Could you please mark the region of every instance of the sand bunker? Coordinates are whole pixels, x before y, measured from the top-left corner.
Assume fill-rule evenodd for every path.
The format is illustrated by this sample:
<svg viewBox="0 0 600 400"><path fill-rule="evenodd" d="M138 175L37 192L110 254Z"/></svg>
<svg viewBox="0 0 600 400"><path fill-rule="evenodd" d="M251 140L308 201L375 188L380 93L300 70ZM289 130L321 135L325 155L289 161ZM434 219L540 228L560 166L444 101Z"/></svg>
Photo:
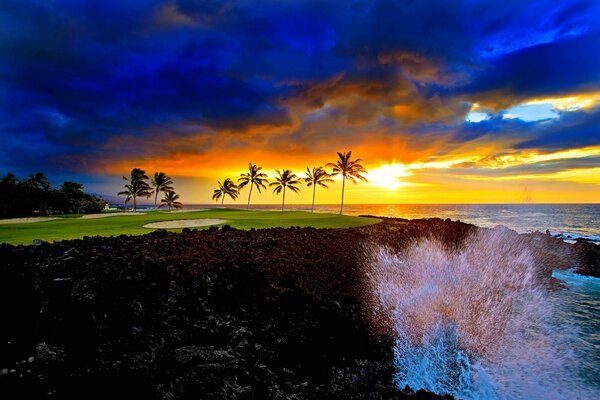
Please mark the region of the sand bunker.
<svg viewBox="0 0 600 400"><path fill-rule="evenodd" d="M144 213L138 212L117 212L115 213L108 213L88 214L84 215L79 219L93 219L118 216L140 215L144 215Z"/></svg>
<svg viewBox="0 0 600 400"><path fill-rule="evenodd" d="M0 225L7 224L15 224L28 223L43 222L47 221L60 219L61 218L53 217L26 217L24 218L18 218L4 219L0 220Z"/></svg>
<svg viewBox="0 0 600 400"><path fill-rule="evenodd" d="M226 220L220 219L189 219L185 220L177 220L158 222L151 223L143 225L144 228L162 229L179 228L183 228L200 227L219 224L227 222Z"/></svg>

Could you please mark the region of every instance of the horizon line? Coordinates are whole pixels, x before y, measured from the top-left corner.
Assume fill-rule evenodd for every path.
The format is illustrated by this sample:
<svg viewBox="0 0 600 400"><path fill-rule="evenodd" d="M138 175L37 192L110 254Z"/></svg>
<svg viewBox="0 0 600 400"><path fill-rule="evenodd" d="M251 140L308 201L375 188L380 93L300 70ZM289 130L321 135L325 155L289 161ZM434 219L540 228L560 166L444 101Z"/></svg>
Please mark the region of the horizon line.
<svg viewBox="0 0 600 400"><path fill-rule="evenodd" d="M600 205L600 202L576 202L578 203L568 202L549 203L543 202L530 202L526 203L520 202L505 203L507 202L489 203L481 202L483 203L345 203L344 206L367 205L373 206L408 205ZM225 204L221 207L219 204L209 203L188 203L183 206L211 206L211 208L226 208L234 206L247 208L246 204L239 203L233 204ZM255 206L274 206L281 207L281 203L251 203L250 209ZM285 206L306 206L311 207L311 203L290 203ZM340 203L319 203L314 206L335 206L339 207ZM138 205L149 206L155 204L138 203ZM112 205L120 205L120 204L107 202Z"/></svg>

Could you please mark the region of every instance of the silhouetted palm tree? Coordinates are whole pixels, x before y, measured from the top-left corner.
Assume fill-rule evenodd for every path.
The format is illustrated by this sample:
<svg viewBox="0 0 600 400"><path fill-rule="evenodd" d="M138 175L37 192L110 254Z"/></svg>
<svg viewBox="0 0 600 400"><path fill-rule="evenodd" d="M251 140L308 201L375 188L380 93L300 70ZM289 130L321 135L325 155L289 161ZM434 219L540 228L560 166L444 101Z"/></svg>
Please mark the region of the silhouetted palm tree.
<svg viewBox="0 0 600 400"><path fill-rule="evenodd" d="M239 195L239 188L230 178L226 178L222 184L219 180L218 185L219 187L213 191L212 199L218 201L219 198L221 198L221 207L223 206L224 200L227 194L233 201L237 199Z"/></svg>
<svg viewBox="0 0 600 400"><path fill-rule="evenodd" d="M327 183L334 183L333 179L331 179L331 175L327 173L323 167L313 167L311 171L307 166L307 175L304 179L308 187L313 186L312 205L311 212L314 212L316 185L323 187L327 189L328 187Z"/></svg>
<svg viewBox="0 0 600 400"><path fill-rule="evenodd" d="M0 179L0 183L6 185L10 187L12 187L16 186L19 182L19 181L14 173L9 172L4 176Z"/></svg>
<svg viewBox="0 0 600 400"><path fill-rule="evenodd" d="M163 172L156 172L151 180L151 184L154 189L155 199L154 205L156 209L157 204L157 200L159 192L163 192L165 193L170 191L174 191L174 188L170 185L174 185L172 179Z"/></svg>
<svg viewBox="0 0 600 400"><path fill-rule="evenodd" d="M270 183L269 186L274 187L273 194L280 194L283 190L282 208L282 212L284 209L286 189L287 187L294 192L299 194L300 188L296 186L300 183L299 178L288 169L282 171L276 170L277 175L275 178L275 182Z"/></svg>
<svg viewBox="0 0 600 400"><path fill-rule="evenodd" d="M338 160L334 163L329 163L325 166L333 168L331 176L335 176L342 173L342 193L340 211L341 215L343 212L344 201L345 181L348 180L357 185L357 180L367 182L367 179L360 174L368 173L366 169L360 164L363 161L360 159L350 160L352 151L345 153L337 152Z"/></svg>
<svg viewBox="0 0 600 400"><path fill-rule="evenodd" d="M260 172L262 168L249 162L249 169L248 173L241 174L238 180L238 187L240 190L244 187L249 184L250 188L248 198L248 203L247 208L249 208L250 204L251 195L253 187L256 187L259 193L261 193L261 188L266 189L265 183L268 183L267 176L265 173Z"/></svg>
<svg viewBox="0 0 600 400"><path fill-rule="evenodd" d="M170 211L173 207L174 208L178 209L183 208L183 204L177 200L179 200L180 196L178 195L173 191L166 191L164 198L160 202L164 204L159 205L159 209L160 208L166 205L169 209Z"/></svg>
<svg viewBox="0 0 600 400"><path fill-rule="evenodd" d="M137 209L137 197L144 197L149 198L152 193L152 189L146 181L148 178L144 171L138 168L132 169L130 177L123 176L123 179L129 183L124 185L126 190L119 192L118 195L126 195L125 206L131 200L133 200L134 211L138 210Z"/></svg>
<svg viewBox="0 0 600 400"><path fill-rule="evenodd" d="M30 187L39 189L43 191L47 192L51 190L51 185L47 179L44 173L38 172L34 174L30 174L28 178L26 179L25 184Z"/></svg>
<svg viewBox="0 0 600 400"><path fill-rule="evenodd" d="M68 181L64 181L60 189L61 193L64 195L69 205L69 212L73 212L76 214L80 214L85 202L85 194L83 191L83 185L79 183L75 182Z"/></svg>

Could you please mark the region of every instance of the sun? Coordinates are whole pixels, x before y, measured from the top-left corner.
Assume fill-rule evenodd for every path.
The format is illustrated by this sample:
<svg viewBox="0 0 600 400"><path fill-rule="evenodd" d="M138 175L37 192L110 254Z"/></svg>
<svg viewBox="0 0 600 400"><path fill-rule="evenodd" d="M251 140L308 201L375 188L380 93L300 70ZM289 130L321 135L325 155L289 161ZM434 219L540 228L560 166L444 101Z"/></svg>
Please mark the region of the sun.
<svg viewBox="0 0 600 400"><path fill-rule="evenodd" d="M399 187L412 185L409 183L401 179L412 175L407 169L405 165L396 163L382 165L381 167L369 170L368 178L371 183L377 186L390 190L397 190Z"/></svg>

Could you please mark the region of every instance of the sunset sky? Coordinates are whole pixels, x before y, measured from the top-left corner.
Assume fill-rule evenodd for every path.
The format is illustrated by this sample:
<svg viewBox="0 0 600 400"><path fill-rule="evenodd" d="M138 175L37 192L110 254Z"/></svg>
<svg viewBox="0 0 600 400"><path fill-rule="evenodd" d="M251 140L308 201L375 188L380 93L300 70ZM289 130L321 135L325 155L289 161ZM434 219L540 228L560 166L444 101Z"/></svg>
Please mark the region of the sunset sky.
<svg viewBox="0 0 600 400"><path fill-rule="evenodd" d="M184 203L209 203L218 179L237 178L253 161L272 177L275 169L290 169L302 176L307 168L335 161L336 151L352 150L368 170L369 183L347 186L346 203L461 203L600 202L600 1L450 1L245 1L1 0L0 13L0 176L10 171L20 176L42 170L56 185L67 179L84 183L87 191L114 196L123 183L120 177L135 167L171 174ZM338 203L341 185L337 182L328 189L317 191L317 203ZM305 187L300 195L289 194L285 202L310 204L311 190ZM281 200L270 192L252 197L254 203L277 203Z"/></svg>

